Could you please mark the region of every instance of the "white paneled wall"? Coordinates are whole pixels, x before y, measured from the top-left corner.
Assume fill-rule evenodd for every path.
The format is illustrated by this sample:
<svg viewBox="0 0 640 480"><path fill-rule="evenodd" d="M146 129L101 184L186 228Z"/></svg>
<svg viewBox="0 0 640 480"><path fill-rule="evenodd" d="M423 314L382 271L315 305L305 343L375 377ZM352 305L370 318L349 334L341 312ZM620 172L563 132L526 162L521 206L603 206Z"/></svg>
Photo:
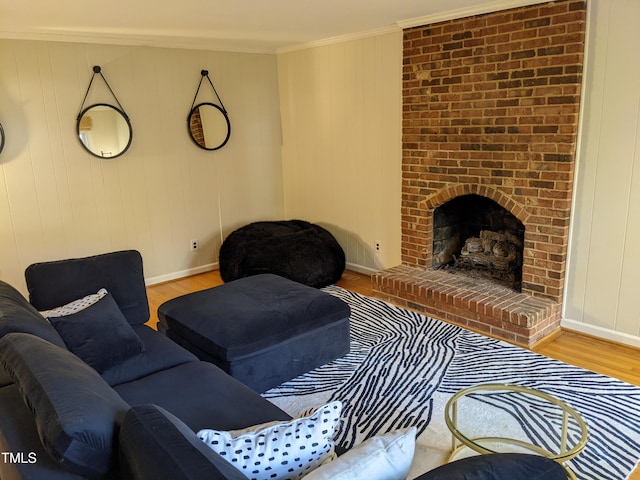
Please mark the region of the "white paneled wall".
<svg viewBox="0 0 640 480"><path fill-rule="evenodd" d="M584 103L572 230L570 260L568 269L564 321L565 326L600 336L640 346L640 309L637 302L640 289L640 68L636 46L640 44L640 3L636 0L593 0L589 2L590 16Z"/></svg>
<svg viewBox="0 0 640 480"><path fill-rule="evenodd" d="M0 278L24 291L23 268L33 262L94 254L133 247L143 254L146 277L156 281L212 267L216 262L221 239L235 228L254 220L282 218L283 213L280 127L276 56L142 47L0 40L0 119L7 137L5 149L0 155ZM75 132L75 121L94 66L99 65L134 126L131 149L120 157L107 161L92 156L82 149ZM232 131L229 143L219 151L210 152L198 149L188 136L186 119L203 69L207 69L230 116ZM115 102L101 80L96 77L88 102ZM197 101L216 100L210 86L204 82ZM196 253L188 250L191 239L197 239L201 247Z"/></svg>
<svg viewBox="0 0 640 480"><path fill-rule="evenodd" d="M285 215L289 218L300 218L321 224L333 233L344 248L349 266L366 272L400 264L401 128L402 32L395 31L371 37L284 53L278 55L278 65L283 133L283 162ZM378 252L374 246L377 242L381 246Z"/></svg>

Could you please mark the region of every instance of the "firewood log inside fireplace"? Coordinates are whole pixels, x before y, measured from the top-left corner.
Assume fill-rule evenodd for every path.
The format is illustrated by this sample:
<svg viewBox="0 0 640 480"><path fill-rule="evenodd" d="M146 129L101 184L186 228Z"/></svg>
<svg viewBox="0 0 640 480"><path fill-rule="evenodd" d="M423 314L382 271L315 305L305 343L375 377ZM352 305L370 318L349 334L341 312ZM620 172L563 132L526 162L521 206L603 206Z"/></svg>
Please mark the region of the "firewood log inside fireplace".
<svg viewBox="0 0 640 480"><path fill-rule="evenodd" d="M493 270L499 270L507 272L513 271L519 267L518 260L521 266L520 252L522 248L522 243L514 235L507 233L482 230L479 237L470 237L465 240L465 243L461 250L460 256L456 261L456 266L470 268L482 267Z"/></svg>

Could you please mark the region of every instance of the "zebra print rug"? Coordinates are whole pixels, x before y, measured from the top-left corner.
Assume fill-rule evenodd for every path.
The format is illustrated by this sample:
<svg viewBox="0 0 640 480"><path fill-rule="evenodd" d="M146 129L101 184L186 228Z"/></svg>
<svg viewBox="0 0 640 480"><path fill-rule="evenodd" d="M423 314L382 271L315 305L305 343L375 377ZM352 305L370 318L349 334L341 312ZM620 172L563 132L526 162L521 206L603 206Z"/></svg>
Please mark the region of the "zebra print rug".
<svg viewBox="0 0 640 480"><path fill-rule="evenodd" d="M628 478L640 459L640 388L609 377L566 364L509 344L337 287L331 286L323 290L344 300L351 306L351 352L345 356L266 392L262 395L294 417L311 406L334 400L343 401L343 418L336 436L336 444L349 448L374 435L409 426L416 426L418 430L415 460L408 478L413 478L444 463L451 447L451 436L444 423L444 408L448 399L460 389L481 383L512 383L541 390L566 402L580 413L589 426L589 440L584 451L568 464L581 480L612 480ZM523 430L532 442L543 441L541 425L523 425L523 419L514 412L506 411L506 415L513 417L510 428ZM496 419L478 416L478 422L496 423Z"/></svg>

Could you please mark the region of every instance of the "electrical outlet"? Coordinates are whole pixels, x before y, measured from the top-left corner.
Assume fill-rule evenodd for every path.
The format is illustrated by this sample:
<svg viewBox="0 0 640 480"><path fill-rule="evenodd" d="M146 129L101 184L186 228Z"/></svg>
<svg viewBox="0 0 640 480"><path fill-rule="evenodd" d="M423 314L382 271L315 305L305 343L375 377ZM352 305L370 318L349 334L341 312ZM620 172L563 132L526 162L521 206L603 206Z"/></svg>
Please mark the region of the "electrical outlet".
<svg viewBox="0 0 640 480"><path fill-rule="evenodd" d="M192 251L197 251L199 247L198 242L197 240L191 240L190 245L191 252Z"/></svg>
<svg viewBox="0 0 640 480"><path fill-rule="evenodd" d="M375 249L376 253L381 253L382 248L381 243L380 241L375 241Z"/></svg>

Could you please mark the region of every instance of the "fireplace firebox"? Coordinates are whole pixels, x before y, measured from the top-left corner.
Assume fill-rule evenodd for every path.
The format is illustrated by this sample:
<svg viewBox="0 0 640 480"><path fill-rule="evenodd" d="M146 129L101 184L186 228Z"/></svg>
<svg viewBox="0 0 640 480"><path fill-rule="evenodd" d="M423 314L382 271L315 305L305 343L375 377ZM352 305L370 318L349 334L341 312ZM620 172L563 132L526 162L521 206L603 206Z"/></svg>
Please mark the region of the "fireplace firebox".
<svg viewBox="0 0 640 480"><path fill-rule="evenodd" d="M519 292L521 291L524 237L525 227L514 215L491 199L476 194L469 194L453 198L434 210L433 229L433 268L459 271L474 277L486 278Z"/></svg>

